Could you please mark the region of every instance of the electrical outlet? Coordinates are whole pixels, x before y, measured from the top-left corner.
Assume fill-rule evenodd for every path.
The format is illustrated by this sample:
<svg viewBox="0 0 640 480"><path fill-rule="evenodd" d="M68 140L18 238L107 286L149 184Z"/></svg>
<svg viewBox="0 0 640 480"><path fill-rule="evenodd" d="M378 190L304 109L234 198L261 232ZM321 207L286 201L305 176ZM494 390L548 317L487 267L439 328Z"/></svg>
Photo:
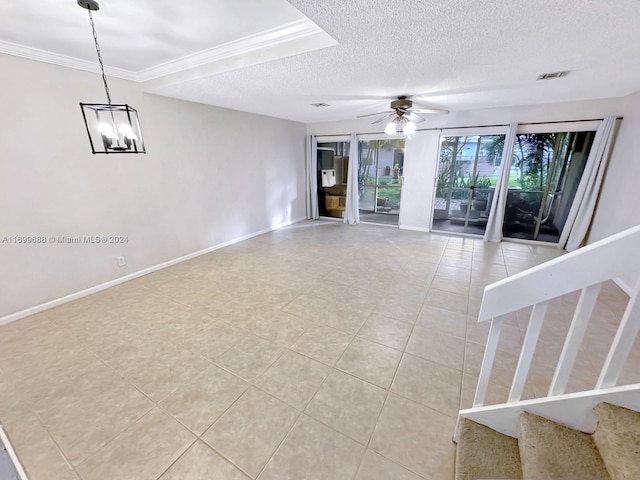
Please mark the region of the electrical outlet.
<svg viewBox="0 0 640 480"><path fill-rule="evenodd" d="M122 267L126 266L126 260L124 256L118 256L116 257L118 265L118 266Z"/></svg>

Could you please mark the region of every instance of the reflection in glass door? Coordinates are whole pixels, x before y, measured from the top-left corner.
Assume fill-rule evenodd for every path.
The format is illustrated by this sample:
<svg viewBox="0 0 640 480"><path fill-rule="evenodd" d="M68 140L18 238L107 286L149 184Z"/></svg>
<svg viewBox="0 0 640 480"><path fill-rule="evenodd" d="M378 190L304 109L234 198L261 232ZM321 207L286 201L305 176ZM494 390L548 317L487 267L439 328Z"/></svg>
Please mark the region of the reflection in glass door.
<svg viewBox="0 0 640 480"><path fill-rule="evenodd" d="M432 229L438 231L465 233L483 235L485 230L498 177L505 135L471 135L469 136L449 136L441 137L441 142L433 217Z"/></svg>
<svg viewBox="0 0 640 480"><path fill-rule="evenodd" d="M584 131L580 132L525 133L517 135L513 155L503 230L504 237L558 243L576 194L595 135L595 131Z"/></svg>
<svg viewBox="0 0 640 480"><path fill-rule="evenodd" d="M404 153L405 139L400 139L383 140L360 141L360 154L358 174L360 219L364 222L381 223L397 225L399 217L402 185L404 172Z"/></svg>
<svg viewBox="0 0 640 480"><path fill-rule="evenodd" d="M317 144L317 188L319 215L339 218L343 218L346 205L346 196L349 147L350 142L324 142Z"/></svg>

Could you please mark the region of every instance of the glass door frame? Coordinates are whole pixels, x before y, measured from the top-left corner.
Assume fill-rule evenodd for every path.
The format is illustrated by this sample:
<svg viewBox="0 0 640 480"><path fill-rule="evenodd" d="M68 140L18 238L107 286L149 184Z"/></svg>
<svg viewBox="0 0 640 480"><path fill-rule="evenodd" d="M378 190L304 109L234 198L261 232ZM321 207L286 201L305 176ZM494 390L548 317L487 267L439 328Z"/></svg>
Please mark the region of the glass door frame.
<svg viewBox="0 0 640 480"><path fill-rule="evenodd" d="M377 206L378 192L380 187L385 187L385 185L379 185L379 179L380 175L378 171L379 158L376 158L375 185L362 185L358 181L358 187L373 188L373 210L362 210L359 201L359 209L362 211L372 213L379 213L383 215L398 215L398 219L401 215L402 203L402 183L397 187L392 188L398 188L400 192L400 204L397 214L390 214L386 212L378 212L378 204ZM358 168L360 168L360 163L363 149L361 144L364 142L401 140L405 142L403 148L406 149L406 144L407 138L403 135L370 134L358 135L359 149ZM376 156L379 154L379 144L376 149ZM392 224L395 226L399 226L399 221L398 224Z"/></svg>
<svg viewBox="0 0 640 480"><path fill-rule="evenodd" d="M434 214L436 203L439 163L445 137L457 137L464 136L468 137L501 136L507 136L508 126L498 126L496 127L474 127L450 129L444 129L440 131L437 155L435 160L433 197L431 201L431 207L429 229L434 232L448 234L467 236L475 238L482 238L482 235L473 233L463 232L452 232L444 230L434 229L434 222L436 219ZM469 200L465 217L465 230L467 229L470 213L471 202ZM474 170L473 179L477 172L477 157L474 164ZM475 184L473 189L469 189L468 195L472 197ZM447 202L447 215L450 207L450 197ZM480 152L476 151L476 158ZM449 197L451 196L451 192L449 192Z"/></svg>
<svg viewBox="0 0 640 480"><path fill-rule="evenodd" d="M596 132L603 120L588 120L586 121L544 122L538 123L525 123L517 125L516 135L527 134L564 133ZM548 171L544 185L542 200L536 219L536 224L534 232L534 239L526 239L509 237L502 235L503 239L520 243L528 243L538 245L559 246L565 226L558 233L558 242L550 242L537 239L542 221L546 208L546 199L549 194L551 185L559 157L565 156L573 149L569 148L566 152L559 152L557 144L554 148L554 156L551 162L548 166ZM513 160L513 155L509 160L511 170ZM502 218L502 224L504 229L505 218ZM505 205L508 200L506 195L504 199ZM588 160L588 156L585 160L585 165Z"/></svg>

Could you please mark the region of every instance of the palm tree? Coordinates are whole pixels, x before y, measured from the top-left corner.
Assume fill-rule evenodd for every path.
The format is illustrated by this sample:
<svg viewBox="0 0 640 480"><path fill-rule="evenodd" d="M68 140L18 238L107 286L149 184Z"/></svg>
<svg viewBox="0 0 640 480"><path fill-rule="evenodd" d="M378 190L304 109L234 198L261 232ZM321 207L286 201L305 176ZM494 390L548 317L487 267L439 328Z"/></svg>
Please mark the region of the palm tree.
<svg viewBox="0 0 640 480"><path fill-rule="evenodd" d="M520 176L518 182L523 189L536 189L543 190L549 165L551 161L555 144L559 133L530 133L516 135L516 144L513 153L512 166ZM505 136L495 136L487 144L485 151L488 160L497 166L501 164L505 140Z"/></svg>

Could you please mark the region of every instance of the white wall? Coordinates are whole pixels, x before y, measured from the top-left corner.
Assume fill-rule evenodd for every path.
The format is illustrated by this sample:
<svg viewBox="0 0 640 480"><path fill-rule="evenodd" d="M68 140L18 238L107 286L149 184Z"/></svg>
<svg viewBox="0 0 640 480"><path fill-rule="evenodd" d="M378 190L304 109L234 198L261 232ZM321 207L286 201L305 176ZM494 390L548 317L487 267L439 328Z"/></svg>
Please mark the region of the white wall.
<svg viewBox="0 0 640 480"><path fill-rule="evenodd" d="M495 129L492 125L505 125L513 122L522 123L598 119L610 114L620 114L623 110L624 100L619 98L504 108L484 109L453 112L448 115L427 116L425 122L418 124L418 129L444 129L471 126L485 126L491 128L461 130L459 134L487 131ZM414 138L407 141L405 159L405 180L403 185L400 220L400 227L421 230L429 230L431 221L434 183L437 161L438 143L436 138L441 134L438 130L417 132ZM348 134L354 132L368 134L377 133L384 128L384 124L372 125L372 118L335 122L326 122L307 125L307 133L320 136L317 140L322 141L322 135L331 135Z"/></svg>
<svg viewBox="0 0 640 480"><path fill-rule="evenodd" d="M621 123L611 156L596 210L589 238L589 244L613 234L640 224L640 92L622 99L624 119ZM627 287L633 287L638 279L626 276L623 280Z"/></svg>
<svg viewBox="0 0 640 480"><path fill-rule="evenodd" d="M129 103L139 111L148 154L144 155L91 155L78 102L104 102L101 80L97 75L0 54L2 116L0 126L0 318L7 315L239 237L270 228L305 216L304 125L297 123L144 94L139 84L118 80L110 80L113 103ZM2 243L3 236L20 235L117 235L128 235L128 243L120 245L19 245ZM126 255L127 267L119 268L115 256Z"/></svg>
<svg viewBox="0 0 640 480"><path fill-rule="evenodd" d="M439 132L433 131L422 131L415 134L413 138L407 140L405 144L404 175L401 200L401 208L399 220L399 228L404 228L427 231L430 229L432 212L432 201L434 194L437 163L437 154L439 147Z"/></svg>

